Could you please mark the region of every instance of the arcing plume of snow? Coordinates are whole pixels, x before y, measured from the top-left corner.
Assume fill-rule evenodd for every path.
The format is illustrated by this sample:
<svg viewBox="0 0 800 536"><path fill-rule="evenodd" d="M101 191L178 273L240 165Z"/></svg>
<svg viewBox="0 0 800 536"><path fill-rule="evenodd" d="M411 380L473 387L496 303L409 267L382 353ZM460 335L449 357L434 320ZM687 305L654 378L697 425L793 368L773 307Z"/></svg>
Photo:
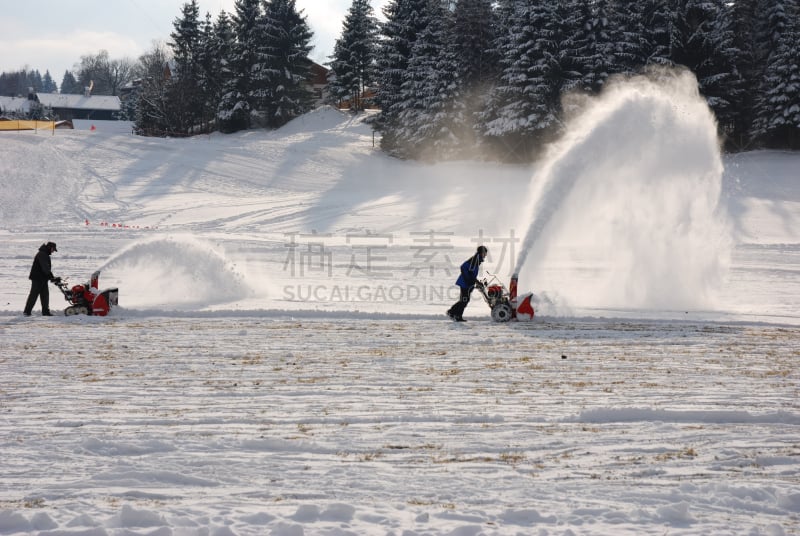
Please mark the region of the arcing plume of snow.
<svg viewBox="0 0 800 536"><path fill-rule="evenodd" d="M100 267L102 288L117 286L123 291L120 305L135 308L163 307L181 309L200 308L245 298L253 292L245 277L225 255L208 243L187 235L171 236L137 241L115 254Z"/></svg>
<svg viewBox="0 0 800 536"><path fill-rule="evenodd" d="M697 80L688 71L665 71L608 83L607 89L568 124L564 138L555 144L533 181L528 207L521 227L528 229L520 249L517 265L521 287L540 291L556 291L572 304L583 306L670 309L698 309L713 307L715 291L726 275L731 247L725 212L719 203L723 168L713 115L697 90Z"/></svg>

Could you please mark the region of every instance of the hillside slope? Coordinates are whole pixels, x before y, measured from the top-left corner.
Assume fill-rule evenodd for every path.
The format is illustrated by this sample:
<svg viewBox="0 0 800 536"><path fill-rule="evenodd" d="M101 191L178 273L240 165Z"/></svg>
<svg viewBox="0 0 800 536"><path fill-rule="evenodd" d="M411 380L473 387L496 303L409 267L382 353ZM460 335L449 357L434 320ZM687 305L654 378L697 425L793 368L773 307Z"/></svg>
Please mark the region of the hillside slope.
<svg viewBox="0 0 800 536"><path fill-rule="evenodd" d="M7 241L2 302L12 309L24 299L27 265L40 242L56 238L60 250L53 263L59 274L80 277L102 267L106 282L122 287L123 303L132 308L322 308L326 310L375 310L431 314L450 301L455 268L480 241L490 246L490 258L484 268L507 280L517 259L526 219L525 201L538 186L537 166L500 165L487 162L420 163L394 160L373 147L373 134L363 116L354 116L322 107L274 132L260 131L186 139L156 139L85 131L57 132L55 136L18 132L3 138L4 157L0 161L0 232ZM800 154L758 152L726 157L719 207L729 220L734 246L722 296L707 303L687 303L683 308L782 316L788 313L797 294L800 234ZM596 294L587 302L603 260L550 256L536 261L545 269L568 277L556 286L545 286L547 272L523 282L541 297L540 312L554 315L623 314L625 309L679 309L681 304L666 306L660 302L599 304ZM410 284L427 292L414 300L408 291L399 300L374 299L379 288ZM332 298L333 287L368 285L370 296ZM609 194L601 189L587 202L601 207ZM561 216L579 221L583 209L571 208ZM643 283L655 287L660 283L641 269ZM783 273L776 283L784 288L776 292L768 274ZM551 235L553 242L568 244L567 236ZM603 154L585 154L579 158L603 158ZM205 271L192 275L194 269L202 265Z"/></svg>

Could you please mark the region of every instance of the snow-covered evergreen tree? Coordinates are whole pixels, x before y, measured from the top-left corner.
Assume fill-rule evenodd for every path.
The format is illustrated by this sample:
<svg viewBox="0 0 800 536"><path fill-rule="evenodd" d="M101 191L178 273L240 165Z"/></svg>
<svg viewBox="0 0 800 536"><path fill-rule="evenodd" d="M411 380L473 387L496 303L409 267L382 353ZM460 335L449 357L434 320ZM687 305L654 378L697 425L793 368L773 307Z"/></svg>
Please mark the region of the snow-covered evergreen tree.
<svg viewBox="0 0 800 536"><path fill-rule="evenodd" d="M433 160L444 159L456 155L465 148L464 129L471 129L471 125L465 125L465 120L459 73L459 61L450 40L450 22L440 0L430 0L421 16L423 27L414 45L405 78L401 86L397 125L394 131L395 144L391 149L392 154L403 157L422 158Z"/></svg>
<svg viewBox="0 0 800 536"><path fill-rule="evenodd" d="M717 118L721 131L728 132L733 130L739 102L742 97L742 78L736 67L736 62L739 52L735 45L732 15L725 0L679 0L673 29L672 52L671 59L676 64L685 66L692 70L698 79L699 89Z"/></svg>
<svg viewBox="0 0 800 536"><path fill-rule="evenodd" d="M309 55L311 48L310 42L313 35L305 17L297 8L295 0L268 0L265 5L264 16L259 20L258 29L261 39L257 46L257 56L260 62L254 71L258 74L257 94L253 96L258 104L258 110L265 119L267 126L275 128L310 110L313 96L308 85L311 62Z"/></svg>
<svg viewBox="0 0 800 536"><path fill-rule="evenodd" d="M401 87L418 34L424 29L422 17L426 11L427 0L390 0L383 10L386 21L381 26L382 37L376 64L376 76L378 85L377 100L381 111L374 123L376 128L382 132L381 146L391 152L394 145L394 129L397 125L397 117L400 111L398 105L401 100Z"/></svg>
<svg viewBox="0 0 800 536"><path fill-rule="evenodd" d="M216 54L216 36L210 12L207 12L201 27L197 58L198 68L198 83L202 110L200 114L201 132L210 132L211 124L215 119L216 106L221 98L221 89L218 83L220 71L219 59Z"/></svg>
<svg viewBox="0 0 800 536"><path fill-rule="evenodd" d="M362 100L365 90L374 85L378 40L378 24L369 0L353 0L344 21L341 35L335 44L330 64L331 70L329 74L329 92L334 102L349 101L351 110L362 110L365 104Z"/></svg>
<svg viewBox="0 0 800 536"><path fill-rule="evenodd" d="M641 72L645 66L659 65L668 66L672 64L672 40L675 9L672 4L675 0L640 0L635 2L618 2L614 5L613 18L616 36L616 63L618 72L633 74Z"/></svg>
<svg viewBox="0 0 800 536"><path fill-rule="evenodd" d="M769 35L762 35L770 46L765 58L765 67L760 79L760 89L756 102L756 115L753 127L753 135L769 147L800 149L800 49L797 44L800 40L800 8L796 0L774 0L764 3L762 15L767 23L761 26L770 30Z"/></svg>
<svg viewBox="0 0 800 536"><path fill-rule="evenodd" d="M70 70L66 70L62 78L62 81L60 85L60 94L69 94L78 93L81 91L77 91L78 85L77 81L74 75Z"/></svg>
<svg viewBox="0 0 800 536"><path fill-rule="evenodd" d="M234 40L233 30L230 19L225 11L221 11L217 17L216 22L212 22L210 13L206 13L206 17L201 27L200 40L198 47L197 61L198 67L198 86L200 93L201 108L198 117L202 124L201 131L208 132L216 128L217 107L222 100L223 89L231 78L227 63Z"/></svg>
<svg viewBox="0 0 800 536"><path fill-rule="evenodd" d="M743 89L732 131L728 135L728 145L733 148L742 149L749 147L752 141L751 128L753 123L755 111L755 99L758 89L758 82L762 70L760 64L756 59L756 52L758 36L757 21L759 20L758 13L758 0L738 0L729 6L732 21L735 46L739 52L736 61L737 69L742 77Z"/></svg>
<svg viewBox="0 0 800 536"><path fill-rule="evenodd" d="M514 1L508 36L502 39L501 60L502 73L500 81L489 96L482 131L484 138L503 159L528 159L534 150L559 133L561 128L561 94L576 84L579 78L571 68L570 57L564 47L567 40L565 21L569 10L567 5L555 0L544 0L533 5L525 0Z"/></svg>
<svg viewBox="0 0 800 536"><path fill-rule="evenodd" d="M38 70L34 70L30 72L31 86L35 92L41 92L43 87L43 80L41 74Z"/></svg>
<svg viewBox="0 0 800 536"><path fill-rule="evenodd" d="M42 79L42 92L47 93L56 93L58 89L48 69Z"/></svg>
<svg viewBox="0 0 800 536"><path fill-rule="evenodd" d="M181 16L173 21L173 31L170 35L171 39L170 46L172 50L176 73L180 77L192 79L196 79L198 66L198 45L200 41L201 31L199 13L199 7L196 0L184 3L181 9Z"/></svg>
<svg viewBox="0 0 800 536"><path fill-rule="evenodd" d="M257 51L260 44L260 36L258 32L258 26L261 15L261 0L236 0L234 6L235 11L232 17L235 40L226 63L229 67L231 75L230 79L225 81L222 98L217 111L220 128L223 132L232 132L249 128L251 123L251 119L253 92L253 74L257 64Z"/></svg>
<svg viewBox="0 0 800 536"><path fill-rule="evenodd" d="M461 144L461 152L465 153L473 149L478 144L481 119L486 96L491 90L500 73L496 44L496 34L499 30L498 21L491 0L458 0L453 8L451 28L446 43L450 45L456 64L459 102L454 102L452 113L459 115L453 118L458 138Z"/></svg>
<svg viewBox="0 0 800 536"><path fill-rule="evenodd" d="M496 56L493 47L497 27L491 0L458 0L453 11L453 21L450 40L459 65L458 69L465 91L481 91L494 80L499 73Z"/></svg>
<svg viewBox="0 0 800 536"><path fill-rule="evenodd" d="M609 25L612 19L607 0L599 0L592 2L578 0L572 3L571 12L567 14L567 41L565 45L568 50L572 67L580 76L577 86L578 90L588 93L598 93L609 76L619 69L615 65L616 30Z"/></svg>
<svg viewBox="0 0 800 536"><path fill-rule="evenodd" d="M216 111L218 111L227 87L229 87L231 81L234 77L231 61L232 54L235 46L236 38L233 21L226 11L222 11L218 16L214 26L214 32L215 36L212 41L213 55L213 59L212 64L218 65L219 69L215 78L215 86L212 91L215 97L213 101Z"/></svg>
<svg viewBox="0 0 800 536"><path fill-rule="evenodd" d="M613 29L615 41L612 52L614 56L615 72L629 74L635 73L640 70L644 61L643 22L634 9L637 3L613 2L611 6L609 24Z"/></svg>
<svg viewBox="0 0 800 536"><path fill-rule="evenodd" d="M171 34L170 46L173 54L173 71L167 87L167 98L170 103L171 114L173 122L170 128L175 132L186 134L192 132L202 119L204 108L201 80L200 66L201 46L201 30L197 0L191 0L182 6L181 15L173 23L174 30Z"/></svg>

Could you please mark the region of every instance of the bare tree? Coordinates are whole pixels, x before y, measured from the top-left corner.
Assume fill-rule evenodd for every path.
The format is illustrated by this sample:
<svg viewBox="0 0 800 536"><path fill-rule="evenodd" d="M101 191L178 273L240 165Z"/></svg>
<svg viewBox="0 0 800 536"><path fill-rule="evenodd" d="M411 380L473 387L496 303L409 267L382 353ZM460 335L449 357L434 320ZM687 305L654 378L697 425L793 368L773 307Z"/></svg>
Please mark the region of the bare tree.
<svg viewBox="0 0 800 536"><path fill-rule="evenodd" d="M82 56L80 63L76 68L78 81L82 88L92 87L91 94L100 95L118 95L120 88L132 80L135 66L134 61L128 58L110 60L107 50L102 50L95 55Z"/></svg>
<svg viewBox="0 0 800 536"><path fill-rule="evenodd" d="M118 95L120 88L131 82L134 78L133 74L136 66L136 62L127 56L118 60L112 60L109 64L109 84L111 91L111 95Z"/></svg>
<svg viewBox="0 0 800 536"><path fill-rule="evenodd" d="M150 50L140 57L134 71L134 75L140 82L136 99L135 120L137 133L146 135L165 135L170 129L171 122L170 111L166 97L168 81L164 70L173 56L165 43L160 41L154 41Z"/></svg>

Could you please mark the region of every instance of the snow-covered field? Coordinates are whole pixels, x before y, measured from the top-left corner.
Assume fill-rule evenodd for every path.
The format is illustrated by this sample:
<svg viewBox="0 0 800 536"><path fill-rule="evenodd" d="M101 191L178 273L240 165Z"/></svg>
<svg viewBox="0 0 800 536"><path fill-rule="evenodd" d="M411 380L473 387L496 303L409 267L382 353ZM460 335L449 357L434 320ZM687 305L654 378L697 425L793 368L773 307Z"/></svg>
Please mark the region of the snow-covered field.
<svg viewBox="0 0 800 536"><path fill-rule="evenodd" d="M75 535L224 535L800 534L800 374L800 155L770 151L720 157L708 140L713 128L690 95L639 88L610 94L579 121L547 160L532 167L463 162L433 165L392 160L375 149L368 124L330 109L319 109L281 129L186 139L145 139L106 130L3 133L0 172L0 534ZM53 272L78 284L101 268L101 286L119 287L121 305L108 317L48 317L22 317L30 262L40 243L57 241ZM442 314L458 296L453 284L458 266L481 242L491 250L484 268L506 282L516 266L522 289L536 293L535 321L494 324L476 292L461 325ZM68 305L51 285L51 303L55 312Z"/></svg>

